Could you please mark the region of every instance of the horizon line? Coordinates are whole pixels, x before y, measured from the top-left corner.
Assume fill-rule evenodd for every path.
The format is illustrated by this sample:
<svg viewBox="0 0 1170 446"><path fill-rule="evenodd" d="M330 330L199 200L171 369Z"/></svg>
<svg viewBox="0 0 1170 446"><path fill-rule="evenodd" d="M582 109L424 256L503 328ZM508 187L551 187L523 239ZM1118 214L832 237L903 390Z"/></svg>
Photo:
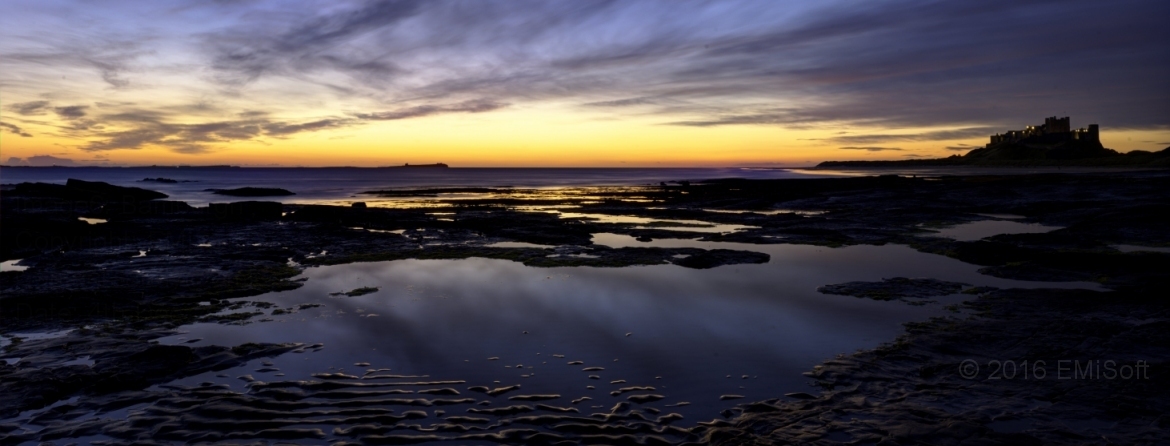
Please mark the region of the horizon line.
<svg viewBox="0 0 1170 446"><path fill-rule="evenodd" d="M39 166L15 165L0 164L0 168L98 168L121 169L151 168L186 169L333 169L398 169L404 167L400 165L386 166L262 166L236 165L127 165L121 166L99 165L61 165ZM674 166L670 167L660 166L497 166L447 167L441 169L730 169L795 169L814 168L816 164L799 166L747 166L741 165L719 166ZM408 169L414 172L418 169Z"/></svg>

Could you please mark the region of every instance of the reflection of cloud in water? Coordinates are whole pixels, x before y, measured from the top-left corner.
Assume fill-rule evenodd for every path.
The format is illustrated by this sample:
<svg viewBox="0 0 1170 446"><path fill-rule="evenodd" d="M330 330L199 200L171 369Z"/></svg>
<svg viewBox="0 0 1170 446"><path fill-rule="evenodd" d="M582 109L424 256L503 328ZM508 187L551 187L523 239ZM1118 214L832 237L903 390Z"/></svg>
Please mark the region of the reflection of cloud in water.
<svg viewBox="0 0 1170 446"><path fill-rule="evenodd" d="M14 259L11 260L0 262L0 272L9 271L24 271L28 269L28 266L19 264L23 259Z"/></svg>
<svg viewBox="0 0 1170 446"><path fill-rule="evenodd" d="M324 342L327 348L317 353L285 356L277 360L290 379L303 379L330 366L343 367L360 361L406 373L467 380L470 385L523 383L525 392L562 394L574 398L586 395L584 385L593 384L579 366L566 366L568 360L584 361L584 366L603 366L602 381L623 380L633 385L655 384L671 403L680 400L695 402L682 411L711 416L721 394L734 393L761 399L807 389L801 373L824 359L894 339L902 331L901 323L940 313L938 306L914 307L899 303L817 294L815 288L824 284L898 276L926 277L1000 287L1037 284L981 276L975 266L897 246L859 246L836 249L799 245L747 245L718 243L719 247L738 249L746 247L773 255L769 264L727 266L704 271L665 265L616 268L532 268L510 261L476 258L461 260L414 260L350 264L306 269L308 280L301 289L247 299L273 301L283 308L306 302L321 302L324 306L274 318L285 321L236 326L201 324L183 327L204 344L234 345L245 342ZM378 293L358 297L328 298L328 293L364 286L382 287ZM606 386L591 395L597 404L611 404ZM358 317L373 312L380 317ZM738 379L745 374L759 379Z"/></svg>
<svg viewBox="0 0 1170 446"><path fill-rule="evenodd" d="M960 241L973 241L996 235L1005 234L1036 233L1043 233L1062 228L1057 226L1047 226L1035 223L1023 223L1014 221L994 220L985 220L961 224L937 230L935 235Z"/></svg>
<svg viewBox="0 0 1170 446"><path fill-rule="evenodd" d="M571 213L557 211L561 218L583 218L592 220L596 223L625 224L637 224L656 229L675 230L693 232L724 233L737 231L756 227L746 225L722 224L696 220L666 219L619 215L587 213Z"/></svg>
<svg viewBox="0 0 1170 446"><path fill-rule="evenodd" d="M782 209L756 210L738 210L716 209L702 209L706 212L736 214L748 214L748 213L764 215L776 215L789 214L807 216L822 215L828 213L828 211L818 210L804 210Z"/></svg>
<svg viewBox="0 0 1170 446"><path fill-rule="evenodd" d="M1113 245L1114 248L1124 253L1135 252L1147 252L1170 253L1170 247L1153 247L1133 245Z"/></svg>

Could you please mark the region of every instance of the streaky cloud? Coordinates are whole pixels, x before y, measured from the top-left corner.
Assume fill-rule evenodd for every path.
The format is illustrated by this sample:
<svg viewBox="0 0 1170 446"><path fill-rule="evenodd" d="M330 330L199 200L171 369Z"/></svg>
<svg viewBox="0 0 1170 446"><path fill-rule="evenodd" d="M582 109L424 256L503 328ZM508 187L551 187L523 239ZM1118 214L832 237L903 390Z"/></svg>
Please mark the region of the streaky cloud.
<svg viewBox="0 0 1170 446"><path fill-rule="evenodd" d="M992 128L986 127L971 127L959 129L934 131L910 134L878 134L837 136L825 139L826 141L840 143L853 143L858 144L879 143L895 141L942 141L987 136L996 131Z"/></svg>
<svg viewBox="0 0 1170 446"><path fill-rule="evenodd" d="M869 146L847 146L845 147L840 147L837 149L844 150L856 150L876 152L887 151L903 151L903 148L891 147Z"/></svg>
<svg viewBox="0 0 1170 446"><path fill-rule="evenodd" d="M372 59L358 51L354 54L335 50L352 39L380 28L392 25L416 14L423 2L416 0L380 0L368 2L356 9L314 17L280 31L253 28L230 30L226 33L210 36L211 66L217 73L216 80L229 85L248 84L268 75L297 76L302 72L326 69L348 74L356 78L385 76L393 74L399 70L393 63L384 60Z"/></svg>
<svg viewBox="0 0 1170 446"><path fill-rule="evenodd" d="M497 110L508 106L508 104L489 99L477 99L449 105L423 105L410 107L397 110L383 112L360 114L355 115L360 119L378 121L409 119L439 114L454 113L482 113Z"/></svg>
<svg viewBox="0 0 1170 446"><path fill-rule="evenodd" d="M44 113L45 111L49 109L50 101L35 101L12 104L9 104L6 108L15 112L21 115L36 115Z"/></svg>
<svg viewBox="0 0 1170 446"><path fill-rule="evenodd" d="M352 124L355 121L348 119L334 119L323 119L296 124L292 124L280 122L270 123L263 125L265 135L281 137L304 132L310 132L347 126Z"/></svg>
<svg viewBox="0 0 1170 446"><path fill-rule="evenodd" d="M0 127L9 131L22 137L32 137L32 135L26 132L18 126L8 123L0 122Z"/></svg>
<svg viewBox="0 0 1170 446"><path fill-rule="evenodd" d="M589 102L581 105L588 107L627 107L647 105L653 105L658 103L653 98L645 97L635 97L626 99L603 101Z"/></svg>

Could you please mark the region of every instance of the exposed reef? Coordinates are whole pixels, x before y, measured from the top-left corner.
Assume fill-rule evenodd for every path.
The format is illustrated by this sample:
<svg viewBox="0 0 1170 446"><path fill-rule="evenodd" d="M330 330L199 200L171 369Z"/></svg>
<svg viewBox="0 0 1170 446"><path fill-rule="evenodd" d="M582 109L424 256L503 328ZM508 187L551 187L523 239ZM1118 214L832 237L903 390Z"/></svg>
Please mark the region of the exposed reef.
<svg viewBox="0 0 1170 446"><path fill-rule="evenodd" d="M1062 443L1166 444L1170 391L1170 312L1163 297L1170 253L1119 251L1118 245L1170 247L1170 173L1153 172L908 178L895 176L759 181L732 179L648 187L592 188L568 194L563 191L474 190L483 197L446 200L436 189L392 192L431 199L427 207L407 209L246 202L195 208L152 191L72 180L66 185L6 184L0 192L0 260L22 259L28 270L0 273L0 333L7 336L0 364L0 408L8 413L58 404L37 418L48 429L30 434L13 425L0 425L0 442L36 442L103 434L115 444L142 441L322 441L326 438L366 444L436 441L514 443L597 442L639 444L709 443L730 444L955 443L966 441L994 444ZM258 380L251 377L248 394L214 385L149 387L155 384L233 366L249 359L322 348L318 346L248 344L234 347L160 346L149 342L191 322L256 323L256 305L225 300L302 286L294 278L307 266L383 260L483 257L511 260L538 267L660 265L694 268L769 261L767 256L750 250L602 246L593 241L600 232L653 240L690 239L758 244L794 243L827 246L894 243L980 265L984 274L1016 279L1094 281L1105 291L978 289L927 278L827 285L823 291L881 299L919 299L959 292L976 294L952 316L910 325L906 336L881 348L829 361L809 373L818 388L765 402L746 403L715 421L681 420L660 403L652 383L629 383L629 399L609 410L587 411L578 395L522 395L508 383L457 383L324 372L311 381ZM1046 361L1046 373L1056 375L1059 360L1146 361L1149 380L990 380L991 361ZM969 242L938 237L927 229L995 218L981 214L1014 214L1020 221L1061 227L1048 233L999 235ZM124 417L79 425L77 414L112 411L147 402L151 404ZM57 338L36 340L12 335L27 330L74 330ZM969 358L980 371L968 380L960 367ZM444 418L417 409L440 407L453 412ZM574 214L523 208L555 205ZM371 396L394 407L367 408ZM605 216L639 217L650 221L605 220ZM330 434L309 423L337 426ZM714 225L735 225L737 230L713 230Z"/></svg>
<svg viewBox="0 0 1170 446"><path fill-rule="evenodd" d="M235 367L255 358L273 357L300 347L293 344L246 344L230 348L217 346L192 347L155 344L149 341L170 333L158 331L126 332L83 329L73 331L59 338L24 341L0 354L0 359L17 358L17 362L0 361L0 417L10 417L23 410L34 409L78 394L95 395L140 391L150 385L168 382L178 378Z"/></svg>
<svg viewBox="0 0 1170 446"><path fill-rule="evenodd" d="M813 399L780 399L740 406L737 417L704 434L704 442L712 444L888 444L892 445L959 444L1015 445L1024 444L1165 444L1170 441L1170 348L1170 307L1162 293L1102 293L1078 290L1000 290L961 305L970 315L936 319L908 325L906 335L880 348L825 362L807 374L821 390Z"/></svg>

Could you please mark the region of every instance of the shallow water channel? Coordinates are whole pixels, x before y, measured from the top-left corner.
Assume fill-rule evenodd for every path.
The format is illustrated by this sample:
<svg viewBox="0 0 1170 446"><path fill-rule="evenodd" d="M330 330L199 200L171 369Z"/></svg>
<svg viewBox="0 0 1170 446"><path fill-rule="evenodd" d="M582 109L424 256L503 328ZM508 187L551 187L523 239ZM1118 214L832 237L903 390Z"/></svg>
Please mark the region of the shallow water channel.
<svg viewBox="0 0 1170 446"><path fill-rule="evenodd" d="M895 245L834 248L790 244L760 245L673 240L637 241L626 235L596 234L594 243L612 246L648 246L746 249L771 254L769 263L696 270L668 264L619 268L574 267L536 268L509 261L478 258L458 260L403 260L306 268L303 288L242 299L269 302L286 309L301 304L320 304L291 313L254 317L271 321L237 325L202 323L182 327L183 334L161 339L162 343L194 345L235 345L247 342L281 342L322 343L325 347L282 355L263 367L260 360L230 371L191 377L175 384L224 383L244 392L247 383L234 378L248 374L261 381L312 380L314 372L345 373L359 377L367 373L418 376L418 381L445 381L464 396L488 400L492 398L465 390L472 386L500 387L520 384L520 389L491 402L493 407L518 403L506 397L521 394L559 395L545 403L562 407L583 396L592 399L575 403L582 413L605 410L635 394L661 395L663 399L645 405L684 415L691 423L719 417L719 411L741 402L779 397L790 392L816 392L802 373L826 359L894 340L902 331L901 324L947 313L945 306L968 296L954 295L936 299L938 303L920 306L817 293L817 286L852 281L874 281L892 277L924 277L994 287L1065 287L1096 288L1096 284L1013 281L980 275L977 266ZM363 287L378 287L377 292L351 297L329 295ZM625 387L643 387L616 395L609 393Z"/></svg>

